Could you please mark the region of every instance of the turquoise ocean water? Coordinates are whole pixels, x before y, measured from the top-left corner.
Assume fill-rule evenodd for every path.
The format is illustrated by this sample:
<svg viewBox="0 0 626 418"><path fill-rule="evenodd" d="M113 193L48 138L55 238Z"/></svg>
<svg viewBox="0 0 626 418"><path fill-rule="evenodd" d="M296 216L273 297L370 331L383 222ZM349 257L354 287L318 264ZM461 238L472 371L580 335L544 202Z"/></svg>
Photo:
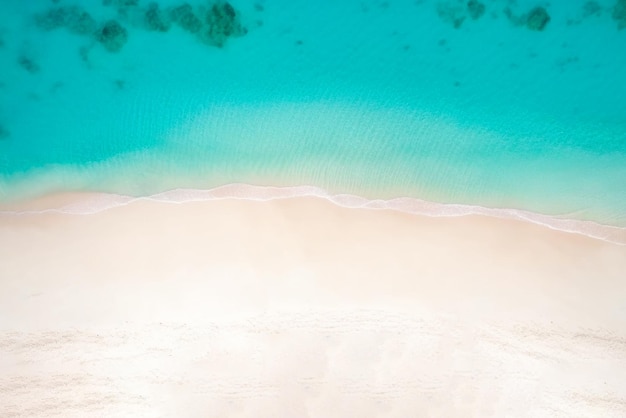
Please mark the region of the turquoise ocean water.
<svg viewBox="0 0 626 418"><path fill-rule="evenodd" d="M350 0L313 2L304 0L159 1L131 0L2 0L0 19L0 200L6 201L60 191L90 190L143 196L174 188L209 188L237 182L265 185L314 185L335 193L351 193L371 198L414 197L430 201L517 209L626 227L626 2L622 0L575 1L499 0Z"/></svg>

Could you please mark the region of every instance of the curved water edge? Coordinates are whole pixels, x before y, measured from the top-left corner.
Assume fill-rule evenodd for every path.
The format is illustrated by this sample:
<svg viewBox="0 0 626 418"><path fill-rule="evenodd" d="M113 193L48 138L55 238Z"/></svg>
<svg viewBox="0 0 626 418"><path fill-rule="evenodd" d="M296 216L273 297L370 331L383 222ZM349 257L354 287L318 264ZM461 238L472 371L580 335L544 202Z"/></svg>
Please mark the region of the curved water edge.
<svg viewBox="0 0 626 418"><path fill-rule="evenodd" d="M358 0L320 4L300 0L250 1L193 0L127 1L24 2L9 0L0 25L0 65L7 69L0 79L0 204L63 191L91 191L145 197L176 188L211 189L222 184L246 183L282 186L315 185L324 190L316 193L340 201L348 193L371 200L347 199L358 204L409 207L426 205L420 200L397 201L396 196L467 205L434 205L433 212L482 212L478 208L517 208L514 218L535 218L534 213L548 214L558 220L575 219L626 228L626 151L623 97L626 93L620 69L626 67L623 0L601 0L590 2L485 1L431 0L405 2Z"/></svg>
<svg viewBox="0 0 626 418"><path fill-rule="evenodd" d="M602 224L590 221L562 218L523 210L507 208L493 208L471 205L437 203L409 197L402 197L390 199L370 199L350 194L333 194L319 187L306 185L282 187L256 185L240 183L232 183L209 189L175 189L147 196L136 197L111 193L77 194L80 198L76 201L55 207L31 210L0 210L0 216L25 216L46 213L53 213L73 215L91 215L140 201L146 201L175 204L216 200L237 199L257 201L268 201L282 199L309 197L324 199L340 207L357 209L388 210L417 215L432 217L457 217L475 215L526 222L563 232L581 235L619 245L626 245L626 228Z"/></svg>

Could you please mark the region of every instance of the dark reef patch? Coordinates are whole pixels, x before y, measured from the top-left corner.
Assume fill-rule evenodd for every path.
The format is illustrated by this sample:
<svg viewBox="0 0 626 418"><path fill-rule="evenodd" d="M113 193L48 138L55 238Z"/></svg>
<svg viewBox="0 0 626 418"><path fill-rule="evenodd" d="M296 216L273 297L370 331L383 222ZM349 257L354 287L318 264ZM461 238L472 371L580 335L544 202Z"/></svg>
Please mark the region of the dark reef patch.
<svg viewBox="0 0 626 418"><path fill-rule="evenodd" d="M108 52L119 52L128 41L130 33L127 28L134 28L157 32L167 32L175 25L192 34L200 41L211 46L223 47L229 38L245 35L248 31L241 23L238 11L226 0L209 0L196 6L185 2L163 8L158 2L153 1L141 7L138 0L102 0L102 4L117 11L117 18L98 23L89 13L79 6L55 6L42 13L35 14L34 19L38 28L47 31L64 28L73 33L84 36L103 45ZM87 63L87 53L81 49L81 58Z"/></svg>
<svg viewBox="0 0 626 418"><path fill-rule="evenodd" d="M529 29L542 32L551 19L545 8L541 7L534 7L528 14L526 18L526 25Z"/></svg>
<svg viewBox="0 0 626 418"><path fill-rule="evenodd" d="M86 12L77 7L72 7L68 14L67 23L66 25L69 31L81 35L92 35L96 31L97 27L97 22Z"/></svg>
<svg viewBox="0 0 626 418"><path fill-rule="evenodd" d="M509 7L504 9L504 13L512 24L516 26L525 26L529 29L535 31L543 31L551 19L547 11L544 7L538 6L532 9L527 13L519 16L515 15Z"/></svg>
<svg viewBox="0 0 626 418"><path fill-rule="evenodd" d="M205 20L208 25L208 29L205 34L204 40L211 44L219 47L223 46L229 37L234 37L246 35L247 31L239 22L238 14L230 3L225 1L213 4L205 16Z"/></svg>
<svg viewBox="0 0 626 418"><path fill-rule="evenodd" d="M462 3L450 1L445 2L441 1L437 3L436 8L437 14L440 19L445 22L452 25L456 29L461 27L466 18L466 8L462 4Z"/></svg>
<svg viewBox="0 0 626 418"><path fill-rule="evenodd" d="M585 2L583 6L583 17L595 16L600 15L602 11L602 7L601 6L597 1L593 0L588 0L590 1Z"/></svg>
<svg viewBox="0 0 626 418"><path fill-rule="evenodd" d="M130 11L135 8L139 6L139 0L103 0L102 4L111 7L115 8L117 12L120 17L127 17Z"/></svg>
<svg viewBox="0 0 626 418"><path fill-rule="evenodd" d="M626 28L626 0L618 0L612 10L612 17L617 22L619 30Z"/></svg>
<svg viewBox="0 0 626 418"><path fill-rule="evenodd" d="M38 27L44 30L52 30L64 27L74 33L81 35L91 35L97 30L97 22L84 10L77 6L71 6L69 7L56 7L51 9L44 13L35 16L35 21Z"/></svg>
<svg viewBox="0 0 626 418"><path fill-rule="evenodd" d="M90 65L89 58L90 48L86 46L83 46L79 48L79 55L82 61L86 63L88 65Z"/></svg>
<svg viewBox="0 0 626 418"><path fill-rule="evenodd" d="M175 23L188 32L196 34L202 29L202 24L201 20L197 17L191 5L186 3L170 10L170 19Z"/></svg>
<svg viewBox="0 0 626 418"><path fill-rule="evenodd" d="M26 71L32 74L38 73L40 71L40 67L33 59L26 56L25 55L21 55L18 59L18 63L20 67L24 69Z"/></svg>
<svg viewBox="0 0 626 418"><path fill-rule="evenodd" d="M60 28L65 26L67 22L67 12L66 8L62 7L53 8L44 13L35 15L35 22L37 26L41 29L50 31L55 29Z"/></svg>
<svg viewBox="0 0 626 418"><path fill-rule="evenodd" d="M0 140L5 140L9 138L10 137L10 133L4 126L0 125Z"/></svg>
<svg viewBox="0 0 626 418"><path fill-rule="evenodd" d="M467 9L470 17L474 20L476 20L483 16L486 10L486 9L485 5L477 0L469 0L467 4Z"/></svg>
<svg viewBox="0 0 626 418"><path fill-rule="evenodd" d="M128 31L115 20L108 20L97 33L96 36L97 40L110 52L119 52L126 43L128 39Z"/></svg>
<svg viewBox="0 0 626 418"><path fill-rule="evenodd" d="M147 29L149 30L161 32L166 32L171 28L171 23L169 15L161 10L157 2L151 2L148 7L144 14L144 21Z"/></svg>

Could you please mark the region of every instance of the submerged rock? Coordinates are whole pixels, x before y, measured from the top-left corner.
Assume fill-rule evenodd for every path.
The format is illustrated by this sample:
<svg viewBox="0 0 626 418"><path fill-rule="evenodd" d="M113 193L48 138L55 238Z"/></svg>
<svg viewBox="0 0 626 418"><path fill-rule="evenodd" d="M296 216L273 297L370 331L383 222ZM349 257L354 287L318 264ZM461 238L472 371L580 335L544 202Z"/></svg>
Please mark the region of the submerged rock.
<svg viewBox="0 0 626 418"><path fill-rule="evenodd" d="M532 9L527 13L523 15L515 15L511 9L508 7L504 9L504 13L512 24L516 26L526 26L528 29L536 31L542 31L549 22L551 18L544 7L536 7Z"/></svg>
<svg viewBox="0 0 626 418"><path fill-rule="evenodd" d="M36 73L40 71L40 67L35 61L28 57L21 55L18 60L18 63L23 69L32 74Z"/></svg>
<svg viewBox="0 0 626 418"><path fill-rule="evenodd" d="M155 1L149 4L147 9L144 15L144 21L147 29L154 31L165 32L169 30L171 26L171 23L168 15L160 9L158 4Z"/></svg>
<svg viewBox="0 0 626 418"><path fill-rule="evenodd" d="M527 14L526 20L526 25L529 29L537 31L542 31L549 22L551 17L548 14L546 9L542 7L536 7Z"/></svg>
<svg viewBox="0 0 626 418"><path fill-rule="evenodd" d="M440 1L437 5L436 8L438 16L441 20L452 25L456 29L460 28L466 18L466 12L465 8L461 3L449 1L445 2Z"/></svg>
<svg viewBox="0 0 626 418"><path fill-rule="evenodd" d="M134 8L138 7L140 1L136 0L103 0L102 4L106 6L114 7L117 11L120 16L127 16L129 11Z"/></svg>
<svg viewBox="0 0 626 418"><path fill-rule="evenodd" d="M67 7L59 7L53 8L44 13L35 16L35 22L40 29L47 30L52 30L64 27L74 33L81 35L90 35L94 33L97 27L97 23L88 13L78 6L71 6Z"/></svg>
<svg viewBox="0 0 626 418"><path fill-rule="evenodd" d="M485 5L477 0L469 0L467 4L468 13L472 19L476 20L483 16L486 10Z"/></svg>
<svg viewBox="0 0 626 418"><path fill-rule="evenodd" d="M44 13L35 15L35 22L37 26L41 29L46 30L53 30L65 26L67 23L68 17L67 8L63 7L57 7L51 9Z"/></svg>
<svg viewBox="0 0 626 418"><path fill-rule="evenodd" d="M171 20L177 24L182 28L187 31L195 34L199 32L202 28L202 24L201 20L197 17L191 5L186 3L170 10L170 16Z"/></svg>
<svg viewBox="0 0 626 418"><path fill-rule="evenodd" d="M8 138L9 138L10 134L8 130L7 130L2 126L0 124L0 140L4 140Z"/></svg>
<svg viewBox="0 0 626 418"><path fill-rule="evenodd" d="M237 13L231 4L226 1L215 3L210 9L206 15L206 22L209 26L206 40L210 43L220 47L224 44L229 37L242 36L246 34L247 30L240 24Z"/></svg>
<svg viewBox="0 0 626 418"><path fill-rule="evenodd" d="M96 39L110 52L119 52L128 40L128 31L115 20L109 20L104 25L97 33Z"/></svg>
<svg viewBox="0 0 626 418"><path fill-rule="evenodd" d="M91 35L96 31L97 27L97 22L86 12L82 10L77 7L73 7L71 12L69 14L67 22L67 28L72 32L81 35Z"/></svg>
<svg viewBox="0 0 626 418"><path fill-rule="evenodd" d="M617 22L619 30L626 28L626 0L618 0L613 8L612 15L613 19Z"/></svg>
<svg viewBox="0 0 626 418"><path fill-rule="evenodd" d="M600 15L602 11L602 7L597 1L593 0L588 0L583 6L583 17L587 17L596 15Z"/></svg>

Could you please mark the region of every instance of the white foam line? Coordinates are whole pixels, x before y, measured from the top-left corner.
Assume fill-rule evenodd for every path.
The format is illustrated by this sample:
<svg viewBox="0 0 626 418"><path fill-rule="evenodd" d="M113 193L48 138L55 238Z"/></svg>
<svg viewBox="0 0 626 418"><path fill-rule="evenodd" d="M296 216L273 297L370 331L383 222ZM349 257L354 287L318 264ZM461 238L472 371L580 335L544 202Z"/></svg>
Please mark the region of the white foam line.
<svg viewBox="0 0 626 418"><path fill-rule="evenodd" d="M78 215L90 215L142 201L149 201L173 204L218 200L236 199L240 200L265 201L303 197L321 198L341 207L357 209L392 210L405 213L434 217L455 217L477 215L528 222L559 231L581 235L620 245L626 245L626 228L604 225L591 221L560 218L522 210L497 208L458 204L448 204L425 201L416 198L402 197L387 200L377 199L372 200L349 194L331 194L326 190L313 186L293 186L287 187L261 186L238 183L234 183L205 190L199 189L175 189L144 197L136 197L102 193L79 203L73 203L62 207L39 210L13 211L0 211L0 216L20 216L52 213Z"/></svg>

